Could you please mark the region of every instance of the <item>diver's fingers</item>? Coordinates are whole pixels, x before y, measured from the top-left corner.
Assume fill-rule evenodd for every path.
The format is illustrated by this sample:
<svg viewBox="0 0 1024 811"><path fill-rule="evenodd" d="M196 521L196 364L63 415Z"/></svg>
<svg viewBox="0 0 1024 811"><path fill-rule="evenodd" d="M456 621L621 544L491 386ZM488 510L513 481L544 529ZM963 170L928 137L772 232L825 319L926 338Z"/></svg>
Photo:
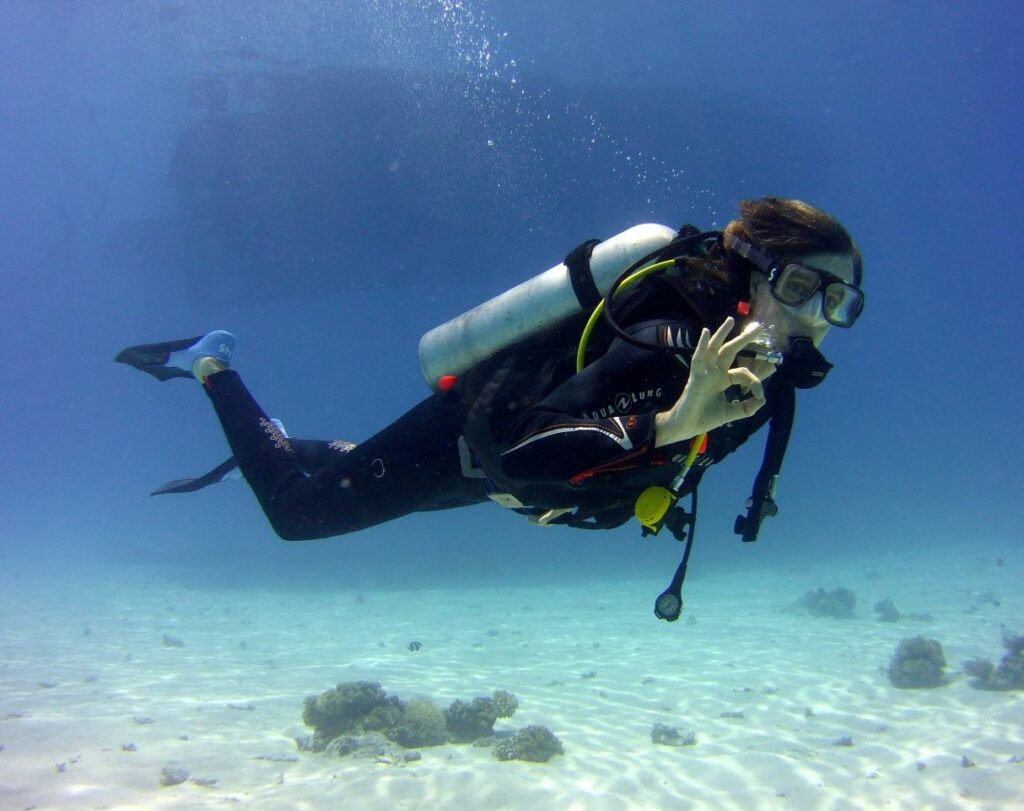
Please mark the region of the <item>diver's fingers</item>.
<svg viewBox="0 0 1024 811"><path fill-rule="evenodd" d="M729 415L728 421L733 421L745 418L753 415L765 405L766 400L756 397L752 397L742 401L728 404L727 408Z"/></svg>
<svg viewBox="0 0 1024 811"><path fill-rule="evenodd" d="M719 355L719 359L726 367L731 366L739 352L760 335L763 331L763 326L755 321L746 326L742 332L736 337L724 344Z"/></svg>
<svg viewBox="0 0 1024 811"><path fill-rule="evenodd" d="M696 347L693 354L691 364L691 376L694 375L700 376L706 373L709 359L709 344L711 337L709 330L705 326L702 330Z"/></svg>
<svg viewBox="0 0 1024 811"><path fill-rule="evenodd" d="M728 372L728 381L729 385L738 385L750 391L755 398L762 400L764 399L764 393L762 384L760 380L750 369L742 368L730 369Z"/></svg>
<svg viewBox="0 0 1024 811"><path fill-rule="evenodd" d="M717 354L722 347L728 335L732 331L735 321L731 316L726 318L711 337L709 348Z"/></svg>

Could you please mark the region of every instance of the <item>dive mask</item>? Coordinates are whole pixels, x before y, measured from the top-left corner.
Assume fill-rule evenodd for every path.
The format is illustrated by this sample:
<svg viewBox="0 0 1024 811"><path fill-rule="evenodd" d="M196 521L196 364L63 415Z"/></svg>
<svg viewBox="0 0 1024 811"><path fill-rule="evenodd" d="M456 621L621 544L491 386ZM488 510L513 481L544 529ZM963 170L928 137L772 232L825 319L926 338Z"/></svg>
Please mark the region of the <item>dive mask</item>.
<svg viewBox="0 0 1024 811"><path fill-rule="evenodd" d="M768 280L773 296L781 303L795 308L804 304L820 291L822 292L822 314L830 324L845 328L851 327L863 309L864 297L861 290L848 284L830 272L807 266L795 261L786 261L770 270Z"/></svg>
<svg viewBox="0 0 1024 811"><path fill-rule="evenodd" d="M820 291L822 295L821 310L824 317L830 324L844 328L851 327L862 312L864 304L864 292L830 272L805 265L795 260L777 260L745 241L728 234L724 238L724 243L767 274L769 286L774 298L782 304L792 307L802 306Z"/></svg>

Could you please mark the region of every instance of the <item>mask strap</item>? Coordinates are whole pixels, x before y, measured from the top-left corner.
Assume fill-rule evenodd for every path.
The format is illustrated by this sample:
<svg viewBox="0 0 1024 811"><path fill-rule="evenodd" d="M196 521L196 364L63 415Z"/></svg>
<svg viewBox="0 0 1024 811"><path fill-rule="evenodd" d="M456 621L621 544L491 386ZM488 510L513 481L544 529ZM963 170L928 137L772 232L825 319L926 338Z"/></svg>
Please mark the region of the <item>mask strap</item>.
<svg viewBox="0 0 1024 811"><path fill-rule="evenodd" d="M765 273L768 273L774 264L773 259L767 254L760 250L752 244L733 235L728 233L723 236L723 244L728 248L735 251L742 257L756 266Z"/></svg>

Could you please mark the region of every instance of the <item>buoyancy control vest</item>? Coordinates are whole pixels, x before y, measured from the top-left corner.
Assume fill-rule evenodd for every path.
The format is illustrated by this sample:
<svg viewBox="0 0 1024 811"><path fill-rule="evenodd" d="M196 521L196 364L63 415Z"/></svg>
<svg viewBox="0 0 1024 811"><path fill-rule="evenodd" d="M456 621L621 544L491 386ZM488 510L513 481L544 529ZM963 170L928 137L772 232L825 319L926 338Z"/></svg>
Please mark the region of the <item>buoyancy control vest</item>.
<svg viewBox="0 0 1024 811"><path fill-rule="evenodd" d="M637 490L613 478L590 482L587 488L570 489L566 483L511 480L502 470L501 451L513 438L510 432L520 415L576 373L576 348L593 307L614 281L631 264L661 250L674 250L675 232L663 226L639 226L615 237L616 244L603 251L604 244L592 239L571 251L562 264L541 275L563 279L557 304L537 299L535 290L529 293L533 309L548 313L549 317L540 328L524 333L459 374L455 393L464 411L464 437L494 493L511 497L535 511L571 507L577 508L575 517L563 516L558 522L598 529L618 525L631 518ZM678 293L668 274L658 274L630 293L623 304L616 306L617 318L627 325L652 318L686 318L703 325L704 317ZM487 333L479 323L495 319L500 297L439 328L449 334L464 335L455 326L471 324L477 333ZM594 278L592 297L579 296L568 315L554 317L568 308L564 294L574 278ZM615 336L611 330L600 329L587 344L587 361L603 356ZM536 281L532 280L509 293L505 309L515 311L521 300L512 295ZM421 342L421 349L436 347L437 329ZM482 351L472 345L462 356L463 360ZM459 368L459 358L452 358L450 366L432 370Z"/></svg>
<svg viewBox="0 0 1024 811"><path fill-rule="evenodd" d="M502 472L501 451L510 439L509 431L524 410L539 402L576 372L576 345L592 309L625 270L650 254L693 255L706 247L692 238L705 236L689 225L677 232L663 225L639 225L603 242L593 239L575 248L562 263L425 334L420 342L421 370L433 390L457 378L456 395L464 414L464 437L494 491L511 494L534 509L577 508L575 515L564 515L556 522L584 528L610 528L626 522L632 515L636 492L617 486L614 480L592 483L567 495L567 485L509 480ZM623 325L666 315L666 309L693 319L694 323L714 329L737 304L722 290L683 285L677 271L647 278L616 310L616 319ZM747 504L748 516L737 516L736 531L746 541L755 541L762 517L775 514L773 492L792 422L793 396L784 392L781 412L774 416L764 461ZM608 330L587 345L588 359L602 356L615 336ZM698 469L691 486L695 487L704 468ZM783 380L775 380L772 389L782 388Z"/></svg>

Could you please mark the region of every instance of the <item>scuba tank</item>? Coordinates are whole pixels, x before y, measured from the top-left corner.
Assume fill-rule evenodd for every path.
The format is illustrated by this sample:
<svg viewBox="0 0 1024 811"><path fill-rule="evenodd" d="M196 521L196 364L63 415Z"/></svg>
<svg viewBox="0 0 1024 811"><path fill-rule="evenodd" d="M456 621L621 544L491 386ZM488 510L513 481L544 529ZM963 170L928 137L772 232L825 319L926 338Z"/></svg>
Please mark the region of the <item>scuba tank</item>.
<svg viewBox="0 0 1024 811"><path fill-rule="evenodd" d="M419 357L422 374L432 390L438 390L441 377L461 374L502 349L538 333L572 315L593 308L623 271L642 257L667 245L676 235L675 229L659 224L641 224L633 227L607 240L586 242L565 261L435 328L423 335L419 344Z"/></svg>

